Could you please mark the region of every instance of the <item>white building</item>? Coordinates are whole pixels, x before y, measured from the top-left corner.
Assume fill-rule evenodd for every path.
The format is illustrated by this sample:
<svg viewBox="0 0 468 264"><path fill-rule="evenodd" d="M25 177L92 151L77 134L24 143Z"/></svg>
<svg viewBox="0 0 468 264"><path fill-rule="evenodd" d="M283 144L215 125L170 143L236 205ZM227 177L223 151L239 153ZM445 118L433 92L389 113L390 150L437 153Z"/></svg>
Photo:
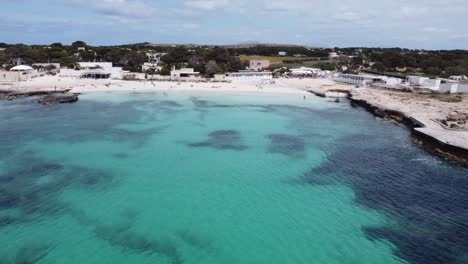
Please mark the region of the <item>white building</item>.
<svg viewBox="0 0 468 264"><path fill-rule="evenodd" d="M262 71L268 69L270 65L270 61L268 60L251 60L249 69L255 71Z"/></svg>
<svg viewBox="0 0 468 264"><path fill-rule="evenodd" d="M277 55L282 56L287 56L287 52L283 51L281 51L277 53L279 54Z"/></svg>
<svg viewBox="0 0 468 264"><path fill-rule="evenodd" d="M318 75L321 71L321 69L314 68L300 67L301 68L296 68L290 69L290 75L295 76L314 76Z"/></svg>
<svg viewBox="0 0 468 264"><path fill-rule="evenodd" d="M81 72L80 74L80 78L83 79L110 79L111 77L111 72L105 70L97 69L95 70L86 70Z"/></svg>
<svg viewBox="0 0 468 264"><path fill-rule="evenodd" d="M272 72L267 71L263 72L251 71L241 71L237 72L232 72L224 74L220 74L215 76L215 80L219 81L223 80L228 81L257 81L272 80L273 78Z"/></svg>
<svg viewBox="0 0 468 264"><path fill-rule="evenodd" d="M407 76L407 81L410 85L415 86L419 86L424 85L422 84L430 79L429 77L417 76Z"/></svg>
<svg viewBox="0 0 468 264"><path fill-rule="evenodd" d="M438 91L440 87L441 83L441 79L430 79L429 77L415 76L408 76L407 79L407 83L408 83L412 86L419 88L432 89L430 90Z"/></svg>
<svg viewBox="0 0 468 264"><path fill-rule="evenodd" d="M468 83L460 83L458 84L457 84L453 87L451 87L451 91L449 91L453 94L456 93L468 93Z"/></svg>
<svg viewBox="0 0 468 264"><path fill-rule="evenodd" d="M170 72L171 80L201 80L201 77L199 72L195 72L193 68L182 68L178 70L174 69Z"/></svg>
<svg viewBox="0 0 468 264"><path fill-rule="evenodd" d="M449 78L450 80L459 81L467 80L468 78L466 75L460 75L456 76L450 76Z"/></svg>
<svg viewBox="0 0 468 264"><path fill-rule="evenodd" d="M384 76L380 76L380 78L384 81L386 85L393 86L397 86L402 84L403 83L403 79L399 78Z"/></svg>
<svg viewBox="0 0 468 264"><path fill-rule="evenodd" d="M14 82L25 81L29 80L38 76L38 71L29 66L25 65L21 65L13 67L9 70L11 71L1 71L0 74L0 81L5 82Z"/></svg>
<svg viewBox="0 0 468 264"><path fill-rule="evenodd" d="M339 82L351 84L359 86L365 86L375 82L380 83L384 83L384 79L380 76L366 75L345 74L339 74L333 79L337 82Z"/></svg>
<svg viewBox="0 0 468 264"><path fill-rule="evenodd" d="M126 71L123 70L122 67L113 67L113 64L110 62L78 62L78 66L79 70L69 69L61 69L60 73L60 77L70 77L87 78L91 78L92 73L100 77L110 74L109 78L114 79L122 79Z"/></svg>

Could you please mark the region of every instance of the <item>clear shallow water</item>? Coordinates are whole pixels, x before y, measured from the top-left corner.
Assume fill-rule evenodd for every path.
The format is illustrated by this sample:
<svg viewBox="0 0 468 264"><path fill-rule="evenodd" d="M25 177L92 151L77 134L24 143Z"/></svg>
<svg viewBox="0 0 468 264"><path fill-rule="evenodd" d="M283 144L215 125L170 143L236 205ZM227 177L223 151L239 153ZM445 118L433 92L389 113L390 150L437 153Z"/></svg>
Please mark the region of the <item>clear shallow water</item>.
<svg viewBox="0 0 468 264"><path fill-rule="evenodd" d="M468 263L468 174L466 170L434 158L411 144L407 130L375 118L360 109L353 109L346 103L336 104L320 99L302 100L301 96L263 97L179 93L165 97L160 94L107 94L83 95L78 103L44 108L30 99L0 102L0 225L0 263Z"/></svg>

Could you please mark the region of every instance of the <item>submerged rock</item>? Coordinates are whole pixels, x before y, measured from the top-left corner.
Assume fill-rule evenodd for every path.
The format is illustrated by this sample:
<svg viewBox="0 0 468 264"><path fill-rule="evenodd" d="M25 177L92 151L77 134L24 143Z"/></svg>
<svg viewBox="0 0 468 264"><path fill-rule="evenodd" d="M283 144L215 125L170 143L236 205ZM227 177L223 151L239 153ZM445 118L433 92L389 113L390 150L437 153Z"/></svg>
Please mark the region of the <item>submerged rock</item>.
<svg viewBox="0 0 468 264"><path fill-rule="evenodd" d="M39 98L38 102L44 105L52 105L60 103L70 103L78 101L78 96L77 94L73 94L65 93L63 94L50 94L43 96Z"/></svg>

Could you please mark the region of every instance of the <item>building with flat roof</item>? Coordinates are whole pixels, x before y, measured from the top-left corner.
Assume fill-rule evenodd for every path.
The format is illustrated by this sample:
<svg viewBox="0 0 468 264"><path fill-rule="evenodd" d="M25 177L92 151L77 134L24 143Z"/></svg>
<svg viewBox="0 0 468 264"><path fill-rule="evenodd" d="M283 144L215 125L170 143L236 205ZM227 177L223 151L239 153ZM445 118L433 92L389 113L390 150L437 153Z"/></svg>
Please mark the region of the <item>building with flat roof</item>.
<svg viewBox="0 0 468 264"><path fill-rule="evenodd" d="M0 81L5 82L14 82L25 81L29 80L38 76L38 71L31 67L26 65L19 65L10 69L10 71L0 71Z"/></svg>
<svg viewBox="0 0 468 264"><path fill-rule="evenodd" d="M241 71L237 72L230 72L223 74L219 74L215 75L215 80L218 81L255 81L272 80L273 78L272 72L266 71L262 72L252 71Z"/></svg>
<svg viewBox="0 0 468 264"><path fill-rule="evenodd" d="M441 79L432 79L428 77L418 76L408 76L407 79L407 83L412 86L416 88L420 88L429 89L431 90L438 91L442 82Z"/></svg>
<svg viewBox="0 0 468 264"><path fill-rule="evenodd" d="M322 69L303 67L299 67L301 68L294 68L290 69L290 75L293 76L313 76L318 75L318 74L321 70Z"/></svg>
<svg viewBox="0 0 468 264"><path fill-rule="evenodd" d="M94 70L87 70L80 73L80 78L83 79L110 79L111 77L111 72L110 72L103 70L98 69Z"/></svg>
<svg viewBox="0 0 468 264"><path fill-rule="evenodd" d="M369 85L373 83L385 83L385 82L381 76L366 75L348 74L339 74L333 78L337 82L339 82L346 83L359 86L364 86Z"/></svg>
<svg viewBox="0 0 468 264"><path fill-rule="evenodd" d="M171 75L171 80L200 80L201 78L201 76L199 72L195 72L193 68L187 68L175 69L171 70L170 77Z"/></svg>
<svg viewBox="0 0 468 264"><path fill-rule="evenodd" d="M456 81L460 81L467 80L468 78L466 75L460 75L456 76L450 76L449 79Z"/></svg>

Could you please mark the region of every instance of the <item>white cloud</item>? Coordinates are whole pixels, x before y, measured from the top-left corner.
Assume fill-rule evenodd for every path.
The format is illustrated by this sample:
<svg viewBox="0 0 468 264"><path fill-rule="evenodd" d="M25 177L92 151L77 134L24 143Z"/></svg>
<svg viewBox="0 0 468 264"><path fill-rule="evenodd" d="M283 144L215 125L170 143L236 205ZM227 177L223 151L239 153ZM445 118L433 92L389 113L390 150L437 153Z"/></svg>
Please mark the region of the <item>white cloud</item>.
<svg viewBox="0 0 468 264"><path fill-rule="evenodd" d="M229 0L188 0L183 3L186 7L209 11L221 8L225 8L231 4Z"/></svg>
<svg viewBox="0 0 468 264"><path fill-rule="evenodd" d="M68 2L77 6L86 7L90 7L96 12L101 14L119 17L134 18L145 18L153 16L157 13L157 8L153 5L143 1L135 0L72 0Z"/></svg>

